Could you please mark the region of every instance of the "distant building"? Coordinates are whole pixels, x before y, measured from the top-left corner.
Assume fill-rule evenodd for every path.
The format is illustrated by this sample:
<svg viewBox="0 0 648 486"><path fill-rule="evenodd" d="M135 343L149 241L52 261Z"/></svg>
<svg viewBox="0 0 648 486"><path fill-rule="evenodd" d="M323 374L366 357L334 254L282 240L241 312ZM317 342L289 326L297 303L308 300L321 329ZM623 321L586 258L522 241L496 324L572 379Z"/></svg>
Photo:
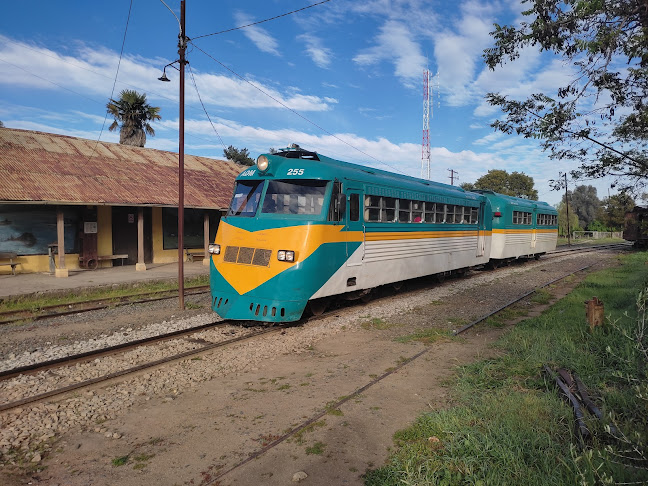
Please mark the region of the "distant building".
<svg viewBox="0 0 648 486"><path fill-rule="evenodd" d="M0 132L0 253L17 253L21 273L50 271L54 261L57 275L66 276L68 269L106 267L116 263L135 264L143 271L148 263L176 262L178 258L177 222L178 218L178 154L169 152L32 131L2 128ZM209 241L213 241L222 212L229 206L235 178L243 168L229 161L185 155L184 246L189 249L205 249ZM60 241L64 241L63 261L49 256L51 252L56 252ZM10 272L9 267L0 266L0 273Z"/></svg>

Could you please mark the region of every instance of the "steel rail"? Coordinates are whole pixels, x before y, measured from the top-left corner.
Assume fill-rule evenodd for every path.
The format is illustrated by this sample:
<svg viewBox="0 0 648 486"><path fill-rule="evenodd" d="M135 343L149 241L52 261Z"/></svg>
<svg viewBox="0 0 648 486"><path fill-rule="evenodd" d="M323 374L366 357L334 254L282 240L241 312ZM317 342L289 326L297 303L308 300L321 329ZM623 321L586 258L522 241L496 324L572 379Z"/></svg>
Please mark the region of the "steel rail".
<svg viewBox="0 0 648 486"><path fill-rule="evenodd" d="M187 351L163 358L147 363L142 364L99 377L77 383L12 402L0 405L0 412L16 408L28 404L39 402L45 399L64 394L68 392L131 374L199 354L218 348L263 335L282 331L292 325L286 325L262 329L261 331L249 333L249 334L228 340L215 343L211 343L199 348Z"/></svg>
<svg viewBox="0 0 648 486"><path fill-rule="evenodd" d="M479 323L487 319L497 313L516 303L534 293L538 290L546 287L554 283L586 269L594 265L593 263L573 271L544 284L512 300L506 304L489 313L466 325L457 330L453 330L453 335L457 335L464 332Z"/></svg>
<svg viewBox="0 0 648 486"><path fill-rule="evenodd" d="M120 297L110 297L99 299L93 299L85 301L68 303L42 307L36 313L29 310L16 310L0 312L0 325L8 324L25 320L33 320L33 321L105 309L111 307L115 307L132 304L138 304L176 298L176 290L168 290L143 293ZM209 286L198 286L186 290L185 295L197 295L205 293L209 290ZM148 295L158 295L157 297L135 300L128 300ZM69 309L72 306L81 306L96 303L100 304L92 307L85 307ZM54 312L43 314L38 312L46 312L49 310L54 310ZM64 311L56 312L55 309L64 308ZM159 296L164 293L174 293L171 295ZM4 316L15 316L8 319L3 319Z"/></svg>
<svg viewBox="0 0 648 486"><path fill-rule="evenodd" d="M0 377L4 380L23 374L31 374L59 366L68 365L93 359L101 356L113 354L124 351L139 346L152 344L192 334L196 332L215 327L220 327L231 324L231 321L219 321L190 328L173 331L169 333L163 334L126 342L104 348L100 348L85 352L23 366L2 371L0 371Z"/></svg>

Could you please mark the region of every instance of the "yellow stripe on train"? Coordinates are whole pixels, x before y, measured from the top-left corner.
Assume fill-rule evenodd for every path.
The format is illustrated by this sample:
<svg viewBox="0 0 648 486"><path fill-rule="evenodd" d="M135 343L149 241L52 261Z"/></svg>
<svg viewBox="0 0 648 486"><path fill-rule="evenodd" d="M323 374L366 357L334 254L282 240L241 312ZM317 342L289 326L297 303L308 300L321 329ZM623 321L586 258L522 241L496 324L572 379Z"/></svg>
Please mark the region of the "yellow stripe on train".
<svg viewBox="0 0 648 486"><path fill-rule="evenodd" d="M342 232L344 225L302 225L252 231L248 231L231 225L221 220L215 242L221 246L221 255L213 255L212 259L216 267L226 281L241 295L263 284L277 275L309 257L319 246L325 243L350 242L361 242L363 238L362 232L357 231L349 232ZM272 251L268 266L261 266L224 262L226 246L232 246L267 249ZM288 262L278 261L276 255L277 250L291 250L295 252L295 262Z"/></svg>

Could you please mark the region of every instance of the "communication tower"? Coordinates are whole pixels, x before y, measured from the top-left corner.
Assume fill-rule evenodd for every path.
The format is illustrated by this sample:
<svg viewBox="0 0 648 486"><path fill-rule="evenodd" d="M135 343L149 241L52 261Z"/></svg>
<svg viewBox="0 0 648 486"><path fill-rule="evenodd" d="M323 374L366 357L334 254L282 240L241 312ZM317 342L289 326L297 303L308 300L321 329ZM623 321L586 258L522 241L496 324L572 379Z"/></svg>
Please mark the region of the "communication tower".
<svg viewBox="0 0 648 486"><path fill-rule="evenodd" d="M423 120L422 143L422 153L421 174L421 178L430 179L430 148L429 131L430 109L430 97L432 86L430 82L432 77L429 70L425 68L423 75Z"/></svg>

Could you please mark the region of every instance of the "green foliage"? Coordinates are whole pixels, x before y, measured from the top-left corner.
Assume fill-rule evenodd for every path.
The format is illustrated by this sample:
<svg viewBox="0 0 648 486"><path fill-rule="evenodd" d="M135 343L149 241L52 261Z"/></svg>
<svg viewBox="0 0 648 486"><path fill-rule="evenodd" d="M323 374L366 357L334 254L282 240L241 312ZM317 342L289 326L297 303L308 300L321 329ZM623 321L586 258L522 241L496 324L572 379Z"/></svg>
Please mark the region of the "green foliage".
<svg viewBox="0 0 648 486"><path fill-rule="evenodd" d="M579 226L585 228L598 217L602 214L602 204L597 195L597 191L595 187L590 185L580 185L575 187L573 191L567 191L567 196L570 203L570 209L577 215ZM565 195L563 195L563 203L565 200Z"/></svg>
<svg viewBox="0 0 648 486"><path fill-rule="evenodd" d="M626 189L640 189L646 185L648 170L648 156L646 149L648 134L648 106L645 101L648 78L648 20L644 0L526 0L527 10L521 13L525 18L515 26L496 26L491 34L496 45L484 51L484 60L491 69L519 58L522 51L532 47L551 53L573 68L574 75L571 81L549 93L535 93L525 100L516 100L497 93L488 93L487 99L489 103L502 109L506 116L491 124L495 129L541 140L541 146L549 152L551 158L577 161L581 166L572 172L573 178L615 176L620 187Z"/></svg>
<svg viewBox="0 0 648 486"><path fill-rule="evenodd" d="M241 165L247 166L251 166L255 164L255 161L249 155L248 149L244 148L240 150L231 145L226 149L224 149L223 153L225 157L229 160L233 161Z"/></svg>
<svg viewBox="0 0 648 486"><path fill-rule="evenodd" d="M619 194L613 195L603 200L604 212L604 221L607 226L615 230L619 231L623 229L625 224L625 213L631 211L635 206L635 201L630 195L621 193Z"/></svg>
<svg viewBox="0 0 648 486"><path fill-rule="evenodd" d="M494 169L488 171L488 173L478 179L474 184L468 183L461 184L461 187L467 190L473 190L477 189L484 190L490 190L502 194L534 200L538 200L538 193L534 186L534 182L533 178L523 173L514 172L510 174L505 170Z"/></svg>
<svg viewBox="0 0 648 486"><path fill-rule="evenodd" d="M397 433L394 438L397 447L386 466L366 474L365 485L437 484L522 484L529 486L576 484L646 484L648 477L648 337L646 330L646 291L639 296L637 310L634 304L637 294L648 282L647 253L638 253L623 258L623 265L591 275L571 294L554 305L541 316L523 321L496 344L501 349L498 357L462 367L452 392L455 408L423 414L413 426ZM592 440L583 451L575 445L573 411L557 394L553 382L546 381L541 372L542 364L570 369L580 376L605 414L603 425L589 418ZM585 320L583 301L590 299L594 294L603 300L610 324L591 332ZM619 431L615 440L604 428L613 424Z"/></svg>
<svg viewBox="0 0 648 486"><path fill-rule="evenodd" d="M571 203L569 206L562 201L557 207L558 213L558 230L559 234L564 236L575 231L581 231L579 224L578 218L571 206ZM567 211L569 211L569 226L567 223Z"/></svg>
<svg viewBox="0 0 648 486"><path fill-rule="evenodd" d="M153 136L156 134L149 122L162 119L159 114L160 108L151 106L147 103L146 94L141 94L133 90L123 90L118 100L110 99L106 106L108 113L114 117L113 123L109 126L109 130L113 131L120 127L120 144L143 147L146 142L146 134Z"/></svg>

